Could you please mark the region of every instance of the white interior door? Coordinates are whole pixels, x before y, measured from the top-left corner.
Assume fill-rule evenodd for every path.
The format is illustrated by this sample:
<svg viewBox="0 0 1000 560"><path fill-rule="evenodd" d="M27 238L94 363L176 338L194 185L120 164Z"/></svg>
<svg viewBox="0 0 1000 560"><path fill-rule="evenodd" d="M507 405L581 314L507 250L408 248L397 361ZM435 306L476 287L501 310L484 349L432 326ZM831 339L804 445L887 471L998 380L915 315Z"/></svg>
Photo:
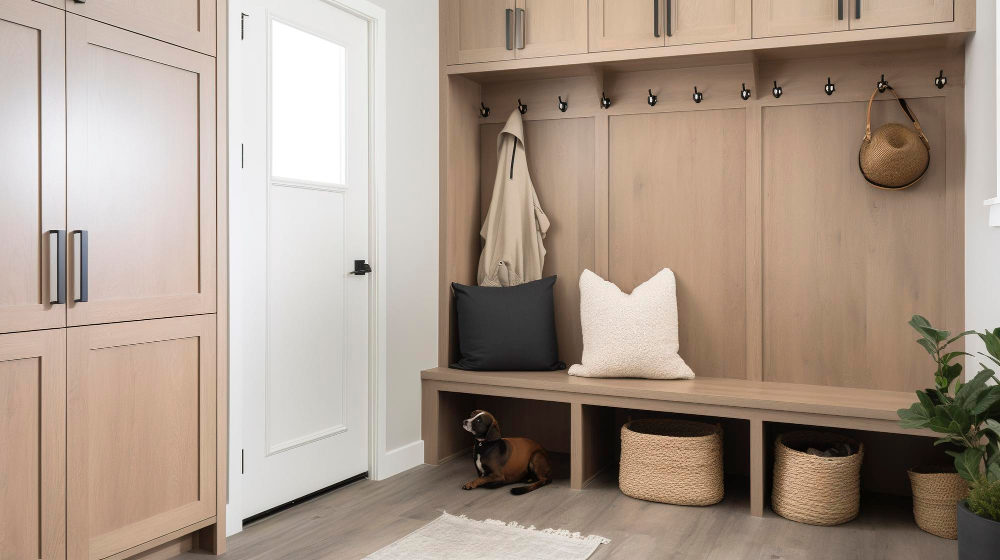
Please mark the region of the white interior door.
<svg viewBox="0 0 1000 560"><path fill-rule="evenodd" d="M369 276L353 275L356 260L368 259L369 239L370 134L369 23L325 0L243 0L244 34L242 53L244 165L242 181L245 302L243 517L248 517L368 471L368 350Z"/></svg>

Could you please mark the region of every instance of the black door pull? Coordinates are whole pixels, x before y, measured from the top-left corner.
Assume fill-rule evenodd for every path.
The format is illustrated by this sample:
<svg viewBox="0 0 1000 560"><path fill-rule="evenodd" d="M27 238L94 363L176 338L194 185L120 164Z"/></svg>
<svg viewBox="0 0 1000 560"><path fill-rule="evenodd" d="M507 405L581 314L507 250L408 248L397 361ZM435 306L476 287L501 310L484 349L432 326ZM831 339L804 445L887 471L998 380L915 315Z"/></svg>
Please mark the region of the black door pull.
<svg viewBox="0 0 1000 560"><path fill-rule="evenodd" d="M367 264L365 260L354 260L354 270L348 273L354 275L365 275L372 272L371 265Z"/></svg>

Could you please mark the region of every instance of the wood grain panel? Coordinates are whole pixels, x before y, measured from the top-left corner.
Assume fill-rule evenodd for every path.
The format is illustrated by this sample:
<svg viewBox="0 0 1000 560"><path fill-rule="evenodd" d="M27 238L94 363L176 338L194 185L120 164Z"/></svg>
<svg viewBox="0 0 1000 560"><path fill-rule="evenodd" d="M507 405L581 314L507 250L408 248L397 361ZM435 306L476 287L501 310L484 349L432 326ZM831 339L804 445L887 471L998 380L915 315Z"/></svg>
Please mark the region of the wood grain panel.
<svg viewBox="0 0 1000 560"><path fill-rule="evenodd" d="M560 359L568 364L579 363L583 346L579 310L579 277L584 269L594 270L597 264L595 230L595 139L593 118L525 121L524 126L526 156L530 175L543 210L549 218L551 225L544 242L547 251L542 275L558 277L554 290L555 314ZM485 220L490 204L497 171L497 137L503 127L500 123L481 126L480 137L481 172L480 223Z"/></svg>
<svg viewBox="0 0 1000 560"><path fill-rule="evenodd" d="M746 378L746 353L745 234L746 118L744 109L730 109L610 117L610 280L627 294L665 267L671 268L676 276L680 335L680 353L697 376Z"/></svg>
<svg viewBox="0 0 1000 560"><path fill-rule="evenodd" d="M749 39L751 35L751 0L673 0L669 4L671 12L670 33L666 38L666 46L675 45Z"/></svg>
<svg viewBox="0 0 1000 560"><path fill-rule="evenodd" d="M45 231L65 229L65 142L64 13L36 3L16 0L0 0L0 67L4 76L0 81L0 200L0 258L4 272L0 277L0 333L65 326L65 305L48 303L55 297L49 285L49 254L50 248Z"/></svg>
<svg viewBox="0 0 1000 560"><path fill-rule="evenodd" d="M64 0L66 10L83 16L206 54L213 56L216 52L216 0L173 0L166 2L143 0L90 0L86 2L75 0Z"/></svg>
<svg viewBox="0 0 1000 560"><path fill-rule="evenodd" d="M954 15L954 0L864 0L861 4L860 17L855 17L857 13L855 3L859 0L850 0L851 29L863 29L953 21Z"/></svg>
<svg viewBox="0 0 1000 560"><path fill-rule="evenodd" d="M53 560L65 558L65 523L66 457L65 392L66 386L65 331L60 329L0 336L0 410L4 414L0 426L0 555L12 559Z"/></svg>
<svg viewBox="0 0 1000 560"><path fill-rule="evenodd" d="M848 30L850 18L848 13L849 7L847 0L753 0L753 34L754 38L818 33Z"/></svg>
<svg viewBox="0 0 1000 560"><path fill-rule="evenodd" d="M215 312L216 222L215 61L209 57L72 15L67 15L68 138L72 148L68 162L68 228L89 231L89 302L70 304L67 323L76 325ZM71 272L79 266L78 256L71 253ZM70 289L72 299L79 297Z"/></svg>
<svg viewBox="0 0 1000 560"><path fill-rule="evenodd" d="M584 53L588 51L588 0L516 0L516 7L523 10L524 47L516 50L515 57L526 58Z"/></svg>
<svg viewBox="0 0 1000 560"><path fill-rule="evenodd" d="M764 380L877 389L914 390L929 383L926 352L914 342L914 335L906 322L917 312L943 328L962 329L962 290L950 289L949 278L963 276L963 270L941 265L945 256L956 249L948 232L961 225L960 207L948 204L945 98L909 99L931 142L931 165L919 184L901 192L870 188L858 170L857 153L864 126L866 102L764 108L762 117L763 265L763 308ZM905 119L895 102L879 101L873 110L873 125Z"/></svg>
<svg viewBox="0 0 1000 560"><path fill-rule="evenodd" d="M510 60L515 57L513 28L514 22L513 14L508 17L511 30L509 37L507 33L508 16L506 11L515 9L515 0L444 0L447 11L447 60L449 64L461 64L475 62ZM507 49L508 41L511 48Z"/></svg>
<svg viewBox="0 0 1000 560"><path fill-rule="evenodd" d="M71 558L101 559L213 516L216 507L215 434L216 387L215 316L200 316L69 329L69 354L70 358L68 399L70 484L69 505Z"/></svg>
<svg viewBox="0 0 1000 560"><path fill-rule="evenodd" d="M594 52L663 46L666 36L663 26L663 11L661 8L659 22L655 17L653 0L590 0L590 50ZM654 31L654 24L658 30L659 36Z"/></svg>

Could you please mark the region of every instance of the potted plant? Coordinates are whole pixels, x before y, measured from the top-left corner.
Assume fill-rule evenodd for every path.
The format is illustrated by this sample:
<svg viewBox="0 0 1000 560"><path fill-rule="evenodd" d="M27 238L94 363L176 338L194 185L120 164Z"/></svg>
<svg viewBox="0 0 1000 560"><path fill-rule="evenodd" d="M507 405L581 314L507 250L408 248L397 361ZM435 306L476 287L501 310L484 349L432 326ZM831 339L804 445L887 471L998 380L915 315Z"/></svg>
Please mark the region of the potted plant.
<svg viewBox="0 0 1000 560"><path fill-rule="evenodd" d="M949 444L958 448L946 451L954 460L955 471L971 489L970 501L962 502L957 511L960 559L987 558L1000 549L1000 520L995 518L1000 510L1000 386L989 384L998 380L992 367L1000 367L1000 328L980 333L968 331L952 336L950 332L933 328L925 318L915 315L909 323L922 337L916 341L927 350L937 364L934 387L917 392L918 401L908 409L899 409L900 425L905 428L929 429L943 435L934 445ZM977 334L985 345L988 353L979 353L986 361L977 375L965 384L961 380L962 365L952 362L962 356L975 357L964 351L946 351L951 344L969 334Z"/></svg>

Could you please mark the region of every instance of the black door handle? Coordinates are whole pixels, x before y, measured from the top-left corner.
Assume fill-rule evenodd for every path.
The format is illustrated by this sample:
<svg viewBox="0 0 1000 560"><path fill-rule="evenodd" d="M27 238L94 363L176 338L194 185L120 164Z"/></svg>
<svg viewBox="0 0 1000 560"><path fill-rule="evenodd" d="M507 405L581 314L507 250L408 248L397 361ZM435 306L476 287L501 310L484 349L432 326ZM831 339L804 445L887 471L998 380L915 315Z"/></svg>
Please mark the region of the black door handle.
<svg viewBox="0 0 1000 560"><path fill-rule="evenodd" d="M355 260L355 269L348 273L354 275L365 275L372 272L371 265L367 264L365 260Z"/></svg>
<svg viewBox="0 0 1000 560"><path fill-rule="evenodd" d="M49 298L51 304L66 304L66 234L65 230L51 230L48 232L49 238Z"/></svg>
<svg viewBox="0 0 1000 560"><path fill-rule="evenodd" d="M89 302L89 245L88 232L85 230L78 230L73 232L74 242L74 258L76 262L75 285L74 293L76 297L73 302L80 303Z"/></svg>

